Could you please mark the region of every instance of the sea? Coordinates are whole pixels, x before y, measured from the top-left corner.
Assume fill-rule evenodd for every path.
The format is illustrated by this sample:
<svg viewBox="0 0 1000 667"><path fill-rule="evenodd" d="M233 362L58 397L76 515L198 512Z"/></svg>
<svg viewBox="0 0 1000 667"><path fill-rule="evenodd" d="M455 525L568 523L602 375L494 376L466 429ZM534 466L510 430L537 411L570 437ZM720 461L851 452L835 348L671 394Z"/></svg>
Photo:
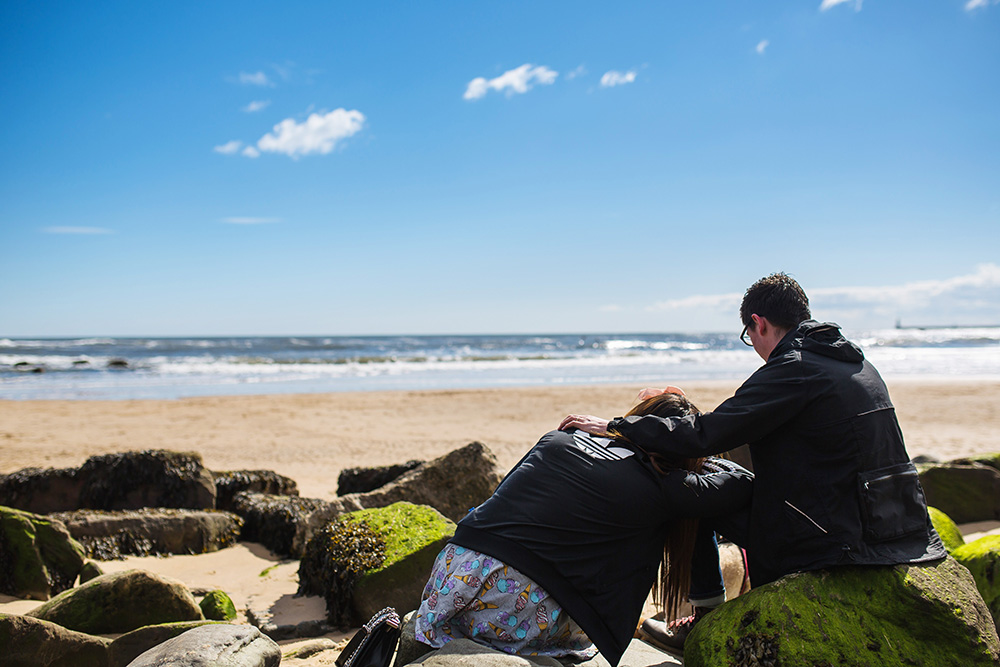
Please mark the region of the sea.
<svg viewBox="0 0 1000 667"><path fill-rule="evenodd" d="M715 333L505 335L214 337L166 337L0 338L0 400L67 399L93 400L172 399L195 396L395 390L454 389L612 383L652 386L707 380L742 381L763 363L752 350L741 343L735 332ZM1000 326L994 327L908 328L845 332L887 378L942 379L1000 379Z"/></svg>

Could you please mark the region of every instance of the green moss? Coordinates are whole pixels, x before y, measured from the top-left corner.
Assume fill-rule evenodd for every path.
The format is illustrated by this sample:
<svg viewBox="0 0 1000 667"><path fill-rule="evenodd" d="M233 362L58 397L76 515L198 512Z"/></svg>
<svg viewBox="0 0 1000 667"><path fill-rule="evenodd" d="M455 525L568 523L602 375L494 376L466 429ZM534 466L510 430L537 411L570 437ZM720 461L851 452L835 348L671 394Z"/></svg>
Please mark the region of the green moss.
<svg viewBox="0 0 1000 667"><path fill-rule="evenodd" d="M972 461L1000 470L1000 452L997 453L987 454L974 457L970 457Z"/></svg>
<svg viewBox="0 0 1000 667"><path fill-rule="evenodd" d="M0 664L12 667L24 667L42 665L49 667L108 667L108 656L110 640L68 630L52 623L24 616L0 614Z"/></svg>
<svg viewBox="0 0 1000 667"><path fill-rule="evenodd" d="M127 632L143 626L175 621L202 620L203 614L184 584L142 570L127 570L103 575L64 592L31 611L27 615L56 623L72 630L94 634L103 634Z"/></svg>
<svg viewBox="0 0 1000 667"><path fill-rule="evenodd" d="M1000 625L1000 535L988 535L959 547L953 554L954 558L971 572L977 586L993 617L996 624Z"/></svg>
<svg viewBox="0 0 1000 667"><path fill-rule="evenodd" d="M199 605L206 619L222 621L230 621L235 619L237 614L235 606L231 598L222 590L216 589L208 593L201 601Z"/></svg>
<svg viewBox="0 0 1000 667"><path fill-rule="evenodd" d="M364 522L386 542L385 558L380 567L370 570L369 574L392 566L403 558L419 550L432 543L438 543L441 539L454 535L455 524L444 518L434 508L402 501L385 507L363 510L343 515L339 520L345 522Z"/></svg>
<svg viewBox="0 0 1000 667"><path fill-rule="evenodd" d="M928 507L928 512L933 526L940 536L945 547L950 554L958 547L964 544L964 539L956 523L943 512L933 507Z"/></svg>
<svg viewBox="0 0 1000 667"><path fill-rule="evenodd" d="M44 600L72 586L84 562L83 547L69 536L63 525L44 516L0 506L0 591L20 597Z"/></svg>
<svg viewBox="0 0 1000 667"><path fill-rule="evenodd" d="M925 566L841 567L825 571L790 575L730 601L708 615L694 629L685 646L684 662L687 667L705 667L723 664L758 664L861 667L908 665L923 667L992 665L999 648L996 638L966 619L977 616L970 582L952 558Z"/></svg>

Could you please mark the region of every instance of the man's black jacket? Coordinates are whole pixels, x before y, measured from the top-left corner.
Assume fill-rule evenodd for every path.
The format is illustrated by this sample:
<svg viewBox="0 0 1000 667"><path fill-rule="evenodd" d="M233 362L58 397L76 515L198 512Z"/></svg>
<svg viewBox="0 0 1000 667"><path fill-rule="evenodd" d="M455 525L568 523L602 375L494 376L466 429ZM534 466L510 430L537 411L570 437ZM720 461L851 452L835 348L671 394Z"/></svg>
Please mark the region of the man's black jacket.
<svg viewBox="0 0 1000 667"><path fill-rule="evenodd" d="M712 412L680 418L636 417L614 419L608 427L649 451L682 456L704 456L724 452L749 442L755 477L748 548L751 579L758 586L791 572L817 569L836 564L888 564L922 562L945 557L945 550L928 517L923 492L908 456L885 384L858 347L841 336L838 325L808 320L784 336L764 364L727 400Z"/></svg>

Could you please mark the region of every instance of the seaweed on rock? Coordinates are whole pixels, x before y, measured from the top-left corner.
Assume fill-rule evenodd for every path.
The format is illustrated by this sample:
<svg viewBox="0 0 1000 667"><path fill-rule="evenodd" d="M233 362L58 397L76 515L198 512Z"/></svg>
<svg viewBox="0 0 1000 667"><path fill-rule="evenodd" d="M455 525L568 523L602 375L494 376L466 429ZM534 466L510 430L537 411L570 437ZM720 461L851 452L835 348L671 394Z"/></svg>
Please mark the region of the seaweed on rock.
<svg viewBox="0 0 1000 667"><path fill-rule="evenodd" d="M354 586L366 571L380 567L385 559L386 542L363 521L338 521L329 524L319 531L307 545L300 566L298 574L300 583L298 591L299 595L321 595L326 599L329 624L336 626L348 626L357 622L353 617L351 599Z"/></svg>

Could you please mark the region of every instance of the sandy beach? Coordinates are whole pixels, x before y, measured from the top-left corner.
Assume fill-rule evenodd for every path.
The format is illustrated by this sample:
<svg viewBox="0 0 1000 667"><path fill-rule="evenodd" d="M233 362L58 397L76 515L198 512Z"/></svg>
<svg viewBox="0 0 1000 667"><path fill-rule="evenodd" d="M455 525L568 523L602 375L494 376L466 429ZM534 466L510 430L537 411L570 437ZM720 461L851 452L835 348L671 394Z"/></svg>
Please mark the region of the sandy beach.
<svg viewBox="0 0 1000 667"><path fill-rule="evenodd" d="M206 397L166 401L0 401L0 472L7 473L27 467L77 467L91 455L143 449L168 449L199 452L210 470L269 469L295 479L303 497L335 498L338 473L344 468L398 463L412 459L431 459L475 440L486 443L506 470L545 432L553 429L567 413L589 413L610 417L626 412L641 387L629 385L602 385L468 390ZM919 381L888 382L910 456L927 455L941 460L1000 450L1000 410L997 399L1000 381ZM289 604L296 585L297 563L283 563L257 545L242 545L214 554L137 559L105 564L105 572L137 566L165 574L198 588L224 587L240 607L256 599L285 597ZM701 382L683 386L692 400L703 410L710 410L736 390L737 382ZM0 597L0 612L23 613L38 603ZM332 664L332 657L320 655L300 665Z"/></svg>

